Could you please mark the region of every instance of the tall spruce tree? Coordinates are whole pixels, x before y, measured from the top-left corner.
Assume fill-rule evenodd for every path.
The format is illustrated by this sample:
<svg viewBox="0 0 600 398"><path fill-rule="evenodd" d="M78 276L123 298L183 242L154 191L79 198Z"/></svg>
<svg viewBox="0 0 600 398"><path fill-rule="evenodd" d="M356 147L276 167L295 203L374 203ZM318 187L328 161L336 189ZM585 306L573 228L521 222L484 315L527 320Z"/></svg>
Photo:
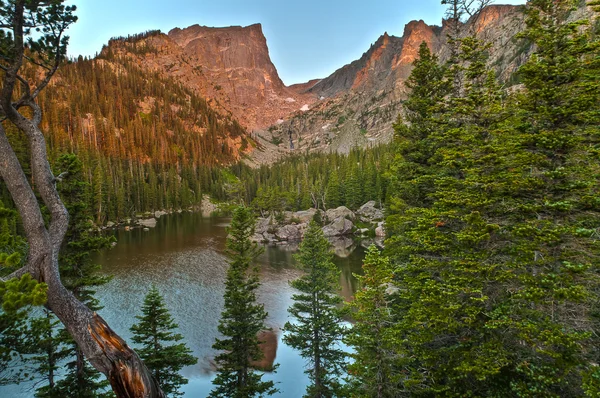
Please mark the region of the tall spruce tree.
<svg viewBox="0 0 600 398"><path fill-rule="evenodd" d="M166 307L164 300L156 286L152 286L144 300L141 316L135 316L140 321L131 327L133 335L132 340L141 346L137 351L152 374L167 395L172 397L184 395L178 390L183 385L189 381L178 373L183 367L196 364L197 360L185 343L176 343L183 339L182 335L174 332L178 327Z"/></svg>
<svg viewBox="0 0 600 398"><path fill-rule="evenodd" d="M371 245L367 251L363 266L364 275L358 277L361 284L360 288L351 304L352 312L355 323L347 339L348 343L354 347L353 357L354 361L349 367L351 393L350 396L355 397L395 398L401 396L400 383L400 375L397 368L398 358L395 349L396 344L393 326L392 308L393 304L388 293L392 280L393 272L390 259L382 255L375 245Z"/></svg>
<svg viewBox="0 0 600 398"><path fill-rule="evenodd" d="M398 348L404 393L414 396L562 396L582 396L582 377L590 368L591 341L590 316L590 288L596 285L594 272L589 272L599 248L589 229L599 215L591 198L597 196L598 165L594 161L598 122L594 104L598 104L598 80L583 72L594 58L589 37L581 22L565 23L568 3L559 1L529 2L526 36L536 44L537 53L521 70L525 89L514 100L503 102L494 76L485 71L485 46L471 35L460 40L459 66L464 79L459 96L451 96L430 136L434 150L416 178L427 181L426 201L418 204L402 191L403 184L409 188L415 183L398 176L398 193L387 226L393 234L386 243L386 249L397 264L393 282L398 286L395 302L395 331L401 338ZM410 154L401 153L396 162L396 170L405 167Z"/></svg>
<svg viewBox="0 0 600 398"><path fill-rule="evenodd" d="M262 359L264 355L260 348L259 333L267 329L265 325L266 314L263 304L257 303L256 292L260 285L258 265L252 263L261 252L257 244L249 240L254 232L255 219L250 209L240 205L234 211L232 220L228 231L227 246L230 264L227 274L224 298L225 302L218 328L223 338L216 341L212 348L223 351L216 357L219 372L213 382L215 387L211 392L210 397L237 398L246 398L271 395L277 392L272 381L262 381L262 374L256 371L253 363Z"/></svg>
<svg viewBox="0 0 600 398"><path fill-rule="evenodd" d="M287 311L295 318L295 322L287 322L284 328L285 335L283 341L288 345L300 351L301 356L307 360L308 366L305 372L309 375L311 383L307 388L305 397L320 398L341 396L342 390L340 379L346 368L346 354L339 346L347 331L343 324L344 309L338 307L343 301L339 294L339 278L340 272L331 260L332 256L330 246L321 229L315 222L311 222L306 232L298 253L295 257L300 267L306 274L289 284L300 292L292 296L294 303Z"/></svg>

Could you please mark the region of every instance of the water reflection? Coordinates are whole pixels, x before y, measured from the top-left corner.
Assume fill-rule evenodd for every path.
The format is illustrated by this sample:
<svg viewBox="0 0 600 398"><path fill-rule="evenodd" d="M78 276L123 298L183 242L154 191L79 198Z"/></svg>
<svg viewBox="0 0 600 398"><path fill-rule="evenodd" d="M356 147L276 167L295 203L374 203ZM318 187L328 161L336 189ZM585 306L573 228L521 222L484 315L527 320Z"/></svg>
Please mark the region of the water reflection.
<svg viewBox="0 0 600 398"><path fill-rule="evenodd" d="M216 218L204 219L199 214L176 214L162 217L155 228L146 232L141 229L117 232L118 245L110 250L99 254L96 260L113 279L98 291L98 297L104 306L100 313L117 332L129 342L131 337L129 329L136 320L134 315L139 315L143 299L152 284L156 285L165 298L166 303L188 345L199 359L198 364L184 369L184 374L191 381L184 389L188 397L204 397L210 391L214 369L212 344L217 336L217 325L223 305L224 281L228 264L224 254L227 219ZM267 246L259 259L262 285L258 293L258 299L263 303L268 314L267 324L274 330L268 337L270 351L268 362L274 361L280 365L276 373L269 373L264 377L277 382L281 397L301 397L308 379L303 373L304 361L295 351L281 343L281 329L288 319L287 308L292 304L291 297L293 291L288 282L301 274L294 266L293 252L297 249L297 245L280 246ZM350 239L339 239L334 242L336 256L333 261L341 268L342 295L349 300L357 289L357 281L353 274L361 272L361 265L365 249ZM29 397L32 393L23 393L22 397ZM4 396L4 390L0 387L0 396ZM20 395L10 392L16 398Z"/></svg>

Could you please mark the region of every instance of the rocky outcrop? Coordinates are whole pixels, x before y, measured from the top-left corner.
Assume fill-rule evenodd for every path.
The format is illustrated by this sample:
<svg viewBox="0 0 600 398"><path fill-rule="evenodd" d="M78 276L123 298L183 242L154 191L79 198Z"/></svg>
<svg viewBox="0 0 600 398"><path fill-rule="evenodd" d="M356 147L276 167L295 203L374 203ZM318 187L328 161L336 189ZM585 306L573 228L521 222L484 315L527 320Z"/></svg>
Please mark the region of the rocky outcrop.
<svg viewBox="0 0 600 398"><path fill-rule="evenodd" d="M383 219L384 215L382 210L376 207L376 201L369 201L358 209L357 213L356 213L360 220L366 222L374 221L378 221Z"/></svg>
<svg viewBox="0 0 600 398"><path fill-rule="evenodd" d="M322 228L323 232L326 237L342 236L352 234L354 225L351 221L343 217L338 217Z"/></svg>
<svg viewBox="0 0 600 398"><path fill-rule="evenodd" d="M346 237L353 235L365 235L374 234L377 223L383 216L381 210L375 207L376 202L368 202L355 213L343 206L323 212L322 210L311 209L297 212L284 212L282 221L280 217L257 218L255 233L252 239L257 242L268 243L284 243L301 241L310 221L314 218L316 213L319 212L324 223L322 229L325 236L329 238ZM371 228L357 228L353 220L359 220L364 223L371 224Z"/></svg>
<svg viewBox="0 0 600 398"><path fill-rule="evenodd" d="M308 86L307 92L316 95L320 100L312 105L309 111L295 114L270 128L270 134L283 146L294 145L294 150L327 151L349 152L351 148L358 146L362 147L391 140L393 133L392 125L401 109L401 104L410 90L404 85L412 70L412 64L418 56L419 47L424 41L443 63L451 55L447 44L448 26L444 21L441 26L431 26L420 20L407 23L402 37L391 36L386 33L377 39L361 58L339 69L330 76ZM484 9L480 16L467 22L464 31L475 31L479 38L491 43L489 64L503 80L508 82L515 71L526 60L530 50L516 35L524 29L524 18L521 6L501 5L491 5Z"/></svg>
<svg viewBox="0 0 600 398"><path fill-rule="evenodd" d="M178 28L173 29L166 34L157 34L141 39L133 44L126 41L113 40L103 52L109 51L133 59L140 67L172 77L185 86L207 98L213 107L231 116L250 131L260 128L264 128L314 102L317 98L314 94L302 93L296 88L289 88L285 86L270 58L267 42L259 23L245 27L237 26L218 28L194 25L182 29Z"/></svg>

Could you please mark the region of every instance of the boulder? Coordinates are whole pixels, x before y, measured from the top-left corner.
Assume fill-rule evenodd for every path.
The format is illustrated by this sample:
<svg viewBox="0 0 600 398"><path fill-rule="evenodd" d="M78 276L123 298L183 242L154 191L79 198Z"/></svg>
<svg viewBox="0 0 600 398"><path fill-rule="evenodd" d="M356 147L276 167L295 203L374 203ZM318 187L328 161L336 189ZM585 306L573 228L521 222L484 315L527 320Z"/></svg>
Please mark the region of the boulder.
<svg viewBox="0 0 600 398"><path fill-rule="evenodd" d="M369 201L359 208L356 214L357 214L360 220L364 222L368 222L377 221L383 219L384 215L382 210L375 207L377 202L373 201Z"/></svg>
<svg viewBox="0 0 600 398"><path fill-rule="evenodd" d="M335 220L339 218L342 218L355 219L355 215L351 210L344 206L341 206L335 209L331 209L327 210L326 215L327 219L330 220Z"/></svg>
<svg viewBox="0 0 600 398"><path fill-rule="evenodd" d="M292 217L300 220L301 223L309 223L313 218L317 211L323 213L322 210L318 210L313 208L310 209L296 212L292 213Z"/></svg>
<svg viewBox="0 0 600 398"><path fill-rule="evenodd" d="M263 240L262 238L262 242L274 242L277 240L276 236L268 232L266 232L262 234Z"/></svg>
<svg viewBox="0 0 600 398"><path fill-rule="evenodd" d="M303 237L297 225L285 225L277 230L275 234L279 241L292 241L299 240Z"/></svg>
<svg viewBox="0 0 600 398"><path fill-rule="evenodd" d="M167 215L168 213L164 211L159 211L161 210L154 212L154 217L158 219L162 216Z"/></svg>
<svg viewBox="0 0 600 398"><path fill-rule="evenodd" d="M352 222L347 219L343 217L337 217L334 221L327 225L322 229L325 236L329 237L334 236L339 236L346 235L352 233L353 228L354 226Z"/></svg>
<svg viewBox="0 0 600 398"><path fill-rule="evenodd" d="M146 219L142 219L138 220L138 224L144 227L148 228L152 228L156 227L157 221L155 218L150 218Z"/></svg>
<svg viewBox="0 0 600 398"><path fill-rule="evenodd" d="M250 240L254 242L260 243L264 242L264 238L262 234L255 233L251 238L250 236Z"/></svg>
<svg viewBox="0 0 600 398"><path fill-rule="evenodd" d="M375 230L375 235L378 237L384 237L386 236L385 231L383 224L383 222L380 222Z"/></svg>

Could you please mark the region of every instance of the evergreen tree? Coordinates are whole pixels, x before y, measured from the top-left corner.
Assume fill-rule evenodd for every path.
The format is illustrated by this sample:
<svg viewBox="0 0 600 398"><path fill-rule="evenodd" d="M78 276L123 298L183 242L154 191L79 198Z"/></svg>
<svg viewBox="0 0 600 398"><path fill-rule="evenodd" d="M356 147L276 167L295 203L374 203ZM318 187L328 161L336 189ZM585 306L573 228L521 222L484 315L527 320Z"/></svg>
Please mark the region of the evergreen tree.
<svg viewBox="0 0 600 398"><path fill-rule="evenodd" d="M350 168L349 173L346 177L345 184L345 201L348 208L355 210L359 208L364 203L363 198L363 181L361 181L361 175L359 168L356 164L352 164Z"/></svg>
<svg viewBox="0 0 600 398"><path fill-rule="evenodd" d="M329 177L326 192L325 202L328 209L332 209L342 205L342 188L341 188L337 169L333 169L330 174Z"/></svg>
<svg viewBox="0 0 600 398"><path fill-rule="evenodd" d="M393 334L392 304L387 292L391 286L393 272L389 259L383 256L373 244L367 251L363 266L364 275L358 277L361 283L361 287L351 304L351 308L355 310L353 317L356 322L347 339L350 345L354 347L354 362L349 366L351 397L360 397L393 398L401 396L398 370L396 366L398 362L397 353L395 352L396 338Z"/></svg>
<svg viewBox="0 0 600 398"><path fill-rule="evenodd" d="M427 205L431 200L428 195L433 189L429 169L433 166L430 160L434 155L438 145L435 135L441 122L441 117L444 107L444 97L450 92L450 86L445 77L445 67L440 65L437 57L433 55L424 41L419 48L419 56L413 63L413 69L406 83L411 92L403 105L404 116L400 115L394 127L396 132L394 147L396 155L396 160L392 165L389 175L394 194L388 204L392 211L400 210L407 205ZM390 235L394 235L395 231L389 230Z"/></svg>
<svg viewBox="0 0 600 398"><path fill-rule="evenodd" d="M65 397L64 393L60 391L55 387L59 376L57 372L61 367L63 362L69 355L68 349L65 345L64 336L60 336L63 331L57 318L49 311L44 309L44 315L30 321L33 338L31 343L32 351L30 357L26 360L33 365L34 372L40 375L43 379L44 385L35 390L35 397L40 398L54 398Z"/></svg>
<svg viewBox="0 0 600 398"><path fill-rule="evenodd" d="M57 188L70 215L70 222L65 239L66 243L60 254L60 264L61 278L66 288L73 292L76 297L94 311L99 311L102 307L94 296L96 287L106 284L110 278L100 274L100 266L91 262L90 255L103 249L109 248L114 239L112 235L106 236L94 230L90 219L94 216L90 204L90 186L85 180L82 161L75 154L64 154L58 158L55 166L64 177ZM69 356L71 360L67 365L68 370L63 379L56 383L58 395L84 398L113 396L104 392L109 385L108 381L102 375L89 365L82 352L69 336L67 332L63 329L59 336L69 347Z"/></svg>
<svg viewBox="0 0 600 398"><path fill-rule="evenodd" d="M29 332L28 318L32 307L44 305L46 298L46 292L47 286L34 280L28 273L22 277L0 282L0 385L18 383L29 378L28 371L20 367L15 367L16 362L26 363L24 355L30 348L29 340L25 338ZM0 275L6 275L18 267L22 266L26 251L26 246L23 239L16 234L16 212L4 207L0 200Z"/></svg>
<svg viewBox="0 0 600 398"><path fill-rule="evenodd" d="M142 346L137 351L144 362L165 393L170 396L181 396L182 394L179 390L180 386L187 383L187 379L180 375L179 371L185 366L197 364L197 358L193 357L190 349L183 343L176 343L183 339L182 335L173 332L178 327L167 309L163 298L156 287L152 286L144 300L141 316L135 316L140 321L131 327L133 335L132 340Z"/></svg>
<svg viewBox="0 0 600 398"><path fill-rule="evenodd" d="M234 210L227 240L228 253L231 258L226 280L225 303L218 328L224 338L217 340L212 348L223 351L216 357L219 372L213 382L215 387L211 392L210 397L242 398L271 395L277 392L272 381L262 381L262 374L255 371L253 363L262 359L263 354L260 348L258 334L266 329L264 322L267 316L263 305L256 302L256 292L259 286L258 266L252 264L261 251L250 239L254 232L255 220L250 209L240 206Z"/></svg>
<svg viewBox="0 0 600 398"><path fill-rule="evenodd" d="M311 222L308 227L296 257L300 267L306 274L289 284L300 292L293 295L294 304L287 310L297 321L286 323L284 330L285 334L283 341L295 349L299 350L302 357L306 359L309 365L307 370L311 383L307 388L305 397L322 398L340 396L342 387L339 379L345 370L346 362L346 354L339 346L347 331L343 324L343 315L346 311L338 307L343 301L338 293L340 289L339 280L340 272L331 260L330 245L319 226Z"/></svg>
<svg viewBox="0 0 600 398"><path fill-rule="evenodd" d="M525 90L514 100L503 102L496 81L485 69L485 45L472 36L462 38L458 60L463 79L458 95L449 97L429 136L429 156L419 172L407 180L403 172L397 175L393 213L387 220L387 231L394 231L386 243L386 250L397 264L393 280L398 289L394 299L394 328L397 336L403 336L397 349L404 393L414 396L557 396L582 396L582 376L588 371L593 347L590 326L576 321L590 318L590 288L596 285L596 276L590 270L599 247L587 230L600 215L591 198L597 196L597 163L588 161L595 156L598 119L593 103L598 103L598 80L583 72L590 64L592 47L581 22L565 23L567 2L545 1L529 2L526 35L536 44L537 54L521 69ZM403 188L414 189L415 181L427 181L418 191L425 199L416 203ZM410 151L400 152L394 169L410 169Z"/></svg>

